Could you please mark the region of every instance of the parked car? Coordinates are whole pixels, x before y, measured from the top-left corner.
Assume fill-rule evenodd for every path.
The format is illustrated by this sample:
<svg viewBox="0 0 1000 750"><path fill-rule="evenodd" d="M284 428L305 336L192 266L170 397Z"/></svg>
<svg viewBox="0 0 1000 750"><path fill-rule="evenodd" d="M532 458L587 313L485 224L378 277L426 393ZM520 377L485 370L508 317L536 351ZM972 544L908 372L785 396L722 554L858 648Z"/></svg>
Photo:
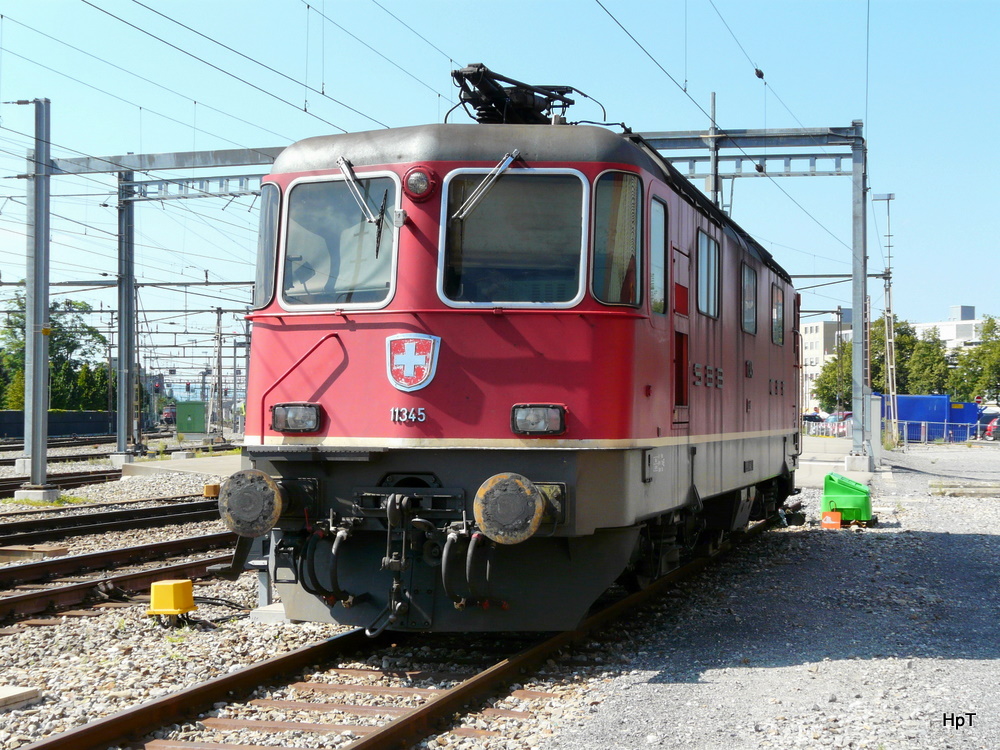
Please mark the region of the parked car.
<svg viewBox="0 0 1000 750"><path fill-rule="evenodd" d="M853 412L838 412L829 415L825 421L829 426L829 434L833 436L847 436L847 423L852 419Z"/></svg>
<svg viewBox="0 0 1000 750"><path fill-rule="evenodd" d="M1000 425L998 425L1000 418L993 418L988 424L985 431L984 436L986 440L995 440L1000 438Z"/></svg>
<svg viewBox="0 0 1000 750"><path fill-rule="evenodd" d="M990 423L1000 416L997 412L984 412L978 415L975 438L979 439L984 438L987 429Z"/></svg>
<svg viewBox="0 0 1000 750"><path fill-rule="evenodd" d="M804 422L824 422L823 417L819 414L814 412L804 413L802 418Z"/></svg>

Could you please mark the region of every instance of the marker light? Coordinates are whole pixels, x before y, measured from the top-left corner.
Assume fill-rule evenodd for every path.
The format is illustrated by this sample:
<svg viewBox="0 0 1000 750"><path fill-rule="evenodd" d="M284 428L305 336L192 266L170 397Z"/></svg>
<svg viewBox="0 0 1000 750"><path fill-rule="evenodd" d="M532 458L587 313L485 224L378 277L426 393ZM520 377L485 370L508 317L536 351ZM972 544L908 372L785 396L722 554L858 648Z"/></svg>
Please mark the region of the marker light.
<svg viewBox="0 0 1000 750"><path fill-rule="evenodd" d="M425 167L413 167L404 175L403 184L404 192L411 200L419 202L427 199L433 194L437 181L435 174Z"/></svg>
<svg viewBox="0 0 1000 750"><path fill-rule="evenodd" d="M289 403L285 404L277 404L271 407L272 421L271 428L275 431L301 433L318 431L320 422L320 408L318 404L302 403Z"/></svg>
<svg viewBox="0 0 1000 750"><path fill-rule="evenodd" d="M511 429L515 434L538 435L553 435L565 432L565 423L566 407L561 405L521 404L512 406L511 419Z"/></svg>

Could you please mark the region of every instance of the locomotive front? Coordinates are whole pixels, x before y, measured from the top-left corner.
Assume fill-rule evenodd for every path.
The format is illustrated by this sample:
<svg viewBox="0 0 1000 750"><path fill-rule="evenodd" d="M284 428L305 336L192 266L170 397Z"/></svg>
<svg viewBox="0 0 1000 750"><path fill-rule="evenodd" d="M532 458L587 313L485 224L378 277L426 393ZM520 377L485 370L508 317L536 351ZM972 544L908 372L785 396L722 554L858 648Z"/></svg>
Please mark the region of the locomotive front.
<svg viewBox="0 0 1000 750"><path fill-rule="evenodd" d="M244 468L224 485L219 505L227 525L240 535L244 557L250 538L269 537L269 569L289 618L404 630L546 630L572 628L626 566L640 532L622 498L635 472L634 427L638 411L634 373L638 305L642 153L621 137L599 128L530 125L433 125L310 139L287 148L264 184L246 415ZM590 260L595 237L603 250Z"/></svg>

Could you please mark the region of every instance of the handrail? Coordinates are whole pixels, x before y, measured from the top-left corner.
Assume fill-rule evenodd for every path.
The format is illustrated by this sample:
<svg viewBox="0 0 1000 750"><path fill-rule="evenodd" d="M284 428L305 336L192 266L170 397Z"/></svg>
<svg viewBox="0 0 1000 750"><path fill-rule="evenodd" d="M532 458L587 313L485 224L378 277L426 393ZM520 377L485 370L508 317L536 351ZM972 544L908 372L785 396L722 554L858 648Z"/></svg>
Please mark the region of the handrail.
<svg viewBox="0 0 1000 750"><path fill-rule="evenodd" d="M325 335L318 341L279 377L270 387L265 390L260 399L261 435L264 434L265 427L264 423L265 405L265 401L268 395L290 374L322 344L327 340L331 338L339 338L339 333L335 332L330 332Z"/></svg>

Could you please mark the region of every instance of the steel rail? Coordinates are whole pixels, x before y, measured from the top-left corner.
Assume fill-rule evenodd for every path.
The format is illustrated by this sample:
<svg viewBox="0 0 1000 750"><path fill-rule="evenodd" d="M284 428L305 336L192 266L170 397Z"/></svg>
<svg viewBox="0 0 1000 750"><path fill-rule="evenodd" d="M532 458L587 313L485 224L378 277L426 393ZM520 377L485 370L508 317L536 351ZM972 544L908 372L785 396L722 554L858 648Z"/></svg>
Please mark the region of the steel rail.
<svg viewBox="0 0 1000 750"><path fill-rule="evenodd" d="M234 545L237 536L229 531L220 533L190 537L134 547L121 548L85 554L52 558L36 562L0 567L0 587L9 588L16 585L48 580L55 577L81 573L130 564L137 564L180 554L197 553Z"/></svg>
<svg viewBox="0 0 1000 750"><path fill-rule="evenodd" d="M127 592L143 591L156 581L180 578L194 578L205 577L209 566L230 562L231 556L227 555L154 568L137 572L97 578L86 582L71 584L0 598L0 620L15 617L68 609L85 604L103 591L117 589Z"/></svg>
<svg viewBox="0 0 1000 750"><path fill-rule="evenodd" d="M180 721L221 700L232 700L230 693L246 693L269 681L371 642L363 634L363 629L356 629L328 641L290 653L209 681L29 745L22 750L98 750L150 732L155 728ZM577 630L562 633L513 657L506 659L433 698L404 716L398 718L346 746L347 750L382 750L386 748L411 746L434 732L458 710L496 691L502 685L541 665L556 651L586 639L590 633L657 597L668 586L692 576L721 558L721 554L697 559L669 573L646 588L615 603L586 619ZM740 536L745 539L758 535L771 525L774 519L757 523ZM156 741L164 747L213 747L219 744ZM727 542L720 546L719 553L727 551L733 543ZM293 659L296 666L287 666Z"/></svg>
<svg viewBox="0 0 1000 750"><path fill-rule="evenodd" d="M92 453L66 455L49 455L46 459L48 464L57 463L65 463L86 461L96 459L101 459L108 460L109 453L90 452ZM6 457L0 456L0 466L14 466L18 460L25 457Z"/></svg>
<svg viewBox="0 0 1000 750"><path fill-rule="evenodd" d="M111 442L116 442L116 436L112 435L94 435L90 436L83 436L64 438L52 438L47 442L48 447L63 447L77 445L85 443L96 444ZM0 443L0 452L25 450L23 440L19 442Z"/></svg>
<svg viewBox="0 0 1000 750"><path fill-rule="evenodd" d="M105 513L84 514L53 519L40 519L0 524L0 546L35 544L56 539L115 531L214 520L218 518L218 502L213 500L149 508L113 511Z"/></svg>
<svg viewBox="0 0 1000 750"><path fill-rule="evenodd" d="M59 514L68 513L77 510L105 509L118 506L152 502L168 502L178 500L189 499L203 496L197 493L187 493L187 494L147 498L137 498L126 500L116 500L112 502L62 505L50 507L40 507L6 512L0 511L0 529L6 523L7 519L16 518L28 518L45 514Z"/></svg>
<svg viewBox="0 0 1000 750"><path fill-rule="evenodd" d="M62 489L70 489L87 485L119 480L122 475L121 469L115 470L101 470L89 472L77 472L58 474L49 474L46 479L48 485ZM0 480L0 497L10 497L31 480L27 476Z"/></svg>
<svg viewBox="0 0 1000 750"><path fill-rule="evenodd" d="M146 517L130 520L55 530L44 530L0 537L0 546L27 545L69 537L104 533L111 531L130 530L219 520L217 504L215 508L151 517Z"/></svg>
<svg viewBox="0 0 1000 750"><path fill-rule="evenodd" d="M46 460L49 464L60 463L80 462L94 460L110 460L111 452L99 452L94 452L74 454L48 455ZM229 451L238 447L231 443L225 443L206 446L201 446L194 448L172 448L164 450L162 455L171 455L179 453L192 451L211 454ZM19 459L28 457L5 457L0 454L0 466L14 466ZM146 455L160 455L158 451L148 451Z"/></svg>
<svg viewBox="0 0 1000 750"><path fill-rule="evenodd" d="M123 738L143 735L157 727L179 722L192 714L209 707L233 693L248 693L264 684L371 643L364 635L363 629L359 628L318 643L281 655L118 713L28 745L21 750L102 750L108 746L121 743Z"/></svg>
<svg viewBox="0 0 1000 750"><path fill-rule="evenodd" d="M732 542L725 542L716 555L697 558L658 579L649 586L618 601L589 617L575 630L561 633L508 659L504 660L421 705L410 713L393 720L377 730L346 746L345 750L382 750L389 747L409 747L439 730L439 724L464 706L486 697L502 685L535 670L557 651L585 640L591 632L598 630L628 612L635 610L660 594L667 586L691 577L719 559L722 553L731 548ZM771 521L760 521L741 536L745 539L758 535L770 525Z"/></svg>

